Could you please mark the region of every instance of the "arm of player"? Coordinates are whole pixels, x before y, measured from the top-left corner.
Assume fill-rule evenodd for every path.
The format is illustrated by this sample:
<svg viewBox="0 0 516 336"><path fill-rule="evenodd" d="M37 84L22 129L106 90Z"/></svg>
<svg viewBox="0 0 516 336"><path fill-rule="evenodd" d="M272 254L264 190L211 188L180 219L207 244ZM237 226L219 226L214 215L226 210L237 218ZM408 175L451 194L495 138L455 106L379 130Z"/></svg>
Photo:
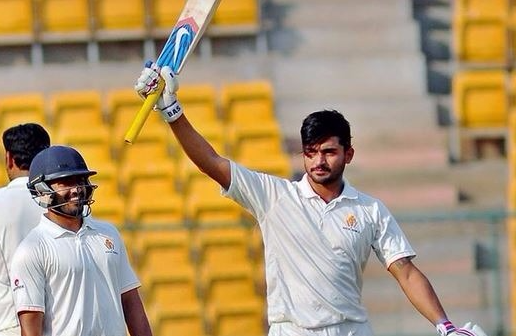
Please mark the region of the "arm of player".
<svg viewBox="0 0 516 336"><path fill-rule="evenodd" d="M135 90L143 97L150 93L157 85L156 76L158 71L160 71L161 76L165 81L165 88L154 109L161 113L162 117L169 125L184 151L187 155L198 168L217 182L224 188L228 190L231 180L230 164L229 160L219 155L200 133L196 131L184 115L180 104L177 98L176 93L179 87L177 78L173 73L171 67L164 67L160 70L152 65L147 65L143 70L135 86Z"/></svg>
<svg viewBox="0 0 516 336"><path fill-rule="evenodd" d="M21 336L41 336L43 333L43 319L44 315L43 312L23 311L18 313L19 320L21 329Z"/></svg>
<svg viewBox="0 0 516 336"><path fill-rule="evenodd" d="M140 297L137 289L134 289L127 292L123 293L121 297L123 310L126 323L130 336L152 336L152 333L148 319L145 312L143 304Z"/></svg>
<svg viewBox="0 0 516 336"><path fill-rule="evenodd" d="M441 336L457 336L461 335L470 336L486 336L485 332L477 325L472 325L469 321L463 328L456 328L448 319L438 297L428 279L412 262L410 258L401 258L390 265L388 270L398 282L406 296L416 309L434 325Z"/></svg>

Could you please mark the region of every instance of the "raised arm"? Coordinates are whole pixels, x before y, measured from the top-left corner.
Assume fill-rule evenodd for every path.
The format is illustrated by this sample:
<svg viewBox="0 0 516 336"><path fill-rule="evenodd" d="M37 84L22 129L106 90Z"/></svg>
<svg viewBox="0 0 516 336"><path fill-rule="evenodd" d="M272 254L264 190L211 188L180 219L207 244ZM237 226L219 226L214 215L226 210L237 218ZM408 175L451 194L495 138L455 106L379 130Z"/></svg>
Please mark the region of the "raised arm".
<svg viewBox="0 0 516 336"><path fill-rule="evenodd" d="M159 77L158 71L160 71L161 76L165 81L166 85L161 96L156 105L155 109L160 112L164 120L168 123L170 127L186 154L198 168L226 189L229 187L231 181L230 164L228 159L221 157L199 132L192 126L183 113L182 107L176 96L176 92L179 87L177 77L175 77L170 67L165 67L158 69L152 65L144 69L135 86L135 89L143 98L156 88Z"/></svg>

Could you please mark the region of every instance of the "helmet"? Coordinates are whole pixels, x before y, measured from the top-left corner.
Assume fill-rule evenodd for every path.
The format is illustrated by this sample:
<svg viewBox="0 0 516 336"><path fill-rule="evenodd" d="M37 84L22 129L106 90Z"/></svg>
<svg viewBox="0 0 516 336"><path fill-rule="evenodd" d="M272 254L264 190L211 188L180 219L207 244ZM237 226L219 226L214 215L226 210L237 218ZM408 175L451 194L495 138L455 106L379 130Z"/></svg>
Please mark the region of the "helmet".
<svg viewBox="0 0 516 336"><path fill-rule="evenodd" d="M51 209L60 207L65 204L53 204L55 191L51 188L47 182L67 177L76 176L83 176L88 177L97 173L89 170L82 156L73 148L65 146L51 146L38 153L34 158L30 166L29 173L29 180L27 187L40 206ZM93 189L97 186L91 185L88 180L86 187L89 187L88 200L85 200L83 205L90 205L92 202L91 198Z"/></svg>

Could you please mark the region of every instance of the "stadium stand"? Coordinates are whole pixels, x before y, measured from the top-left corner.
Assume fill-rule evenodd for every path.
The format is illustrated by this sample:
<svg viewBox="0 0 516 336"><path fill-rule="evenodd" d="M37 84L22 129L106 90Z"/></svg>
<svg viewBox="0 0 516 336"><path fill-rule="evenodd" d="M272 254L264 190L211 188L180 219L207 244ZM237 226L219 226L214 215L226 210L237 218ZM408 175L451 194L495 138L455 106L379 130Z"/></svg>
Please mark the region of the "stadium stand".
<svg viewBox="0 0 516 336"><path fill-rule="evenodd" d="M273 109L274 108L273 99L273 90L270 82L265 80L255 80L251 81L234 82L222 84L220 91L222 117L226 122L242 124L255 123L256 121L275 120Z"/></svg>
<svg viewBox="0 0 516 336"><path fill-rule="evenodd" d="M116 166L112 161L108 160L92 163L88 160L88 156L84 155L85 161L86 159L90 168L98 173L91 178L92 183L98 185L98 188L95 190L93 199L96 201L92 204L92 215L97 218L113 223L120 229L124 227L126 216L125 203L119 192L118 178ZM80 148L78 148L82 155L83 153Z"/></svg>
<svg viewBox="0 0 516 336"><path fill-rule="evenodd" d="M152 23L151 27L152 31L152 35L157 38L162 38L166 37L170 34L171 28L175 25L184 6L186 0L180 0L171 2L166 0L150 0L151 8L151 15Z"/></svg>

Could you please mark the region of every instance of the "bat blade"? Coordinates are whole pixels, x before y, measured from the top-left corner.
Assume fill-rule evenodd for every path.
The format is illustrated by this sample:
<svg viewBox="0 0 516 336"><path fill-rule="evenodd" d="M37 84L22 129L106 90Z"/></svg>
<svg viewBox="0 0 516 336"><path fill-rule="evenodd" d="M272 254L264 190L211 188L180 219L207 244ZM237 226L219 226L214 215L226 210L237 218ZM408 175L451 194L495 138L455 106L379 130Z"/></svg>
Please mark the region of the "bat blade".
<svg viewBox="0 0 516 336"><path fill-rule="evenodd" d="M195 48L201 38L218 6L220 0L187 0L177 22L167 40L161 52L156 61L156 64L161 67L166 66L170 66L175 74L179 74L186 62L189 56ZM162 93L164 86L162 83L153 93L148 96L133 121L125 135L125 142L130 144L135 141L143 126L150 112Z"/></svg>

